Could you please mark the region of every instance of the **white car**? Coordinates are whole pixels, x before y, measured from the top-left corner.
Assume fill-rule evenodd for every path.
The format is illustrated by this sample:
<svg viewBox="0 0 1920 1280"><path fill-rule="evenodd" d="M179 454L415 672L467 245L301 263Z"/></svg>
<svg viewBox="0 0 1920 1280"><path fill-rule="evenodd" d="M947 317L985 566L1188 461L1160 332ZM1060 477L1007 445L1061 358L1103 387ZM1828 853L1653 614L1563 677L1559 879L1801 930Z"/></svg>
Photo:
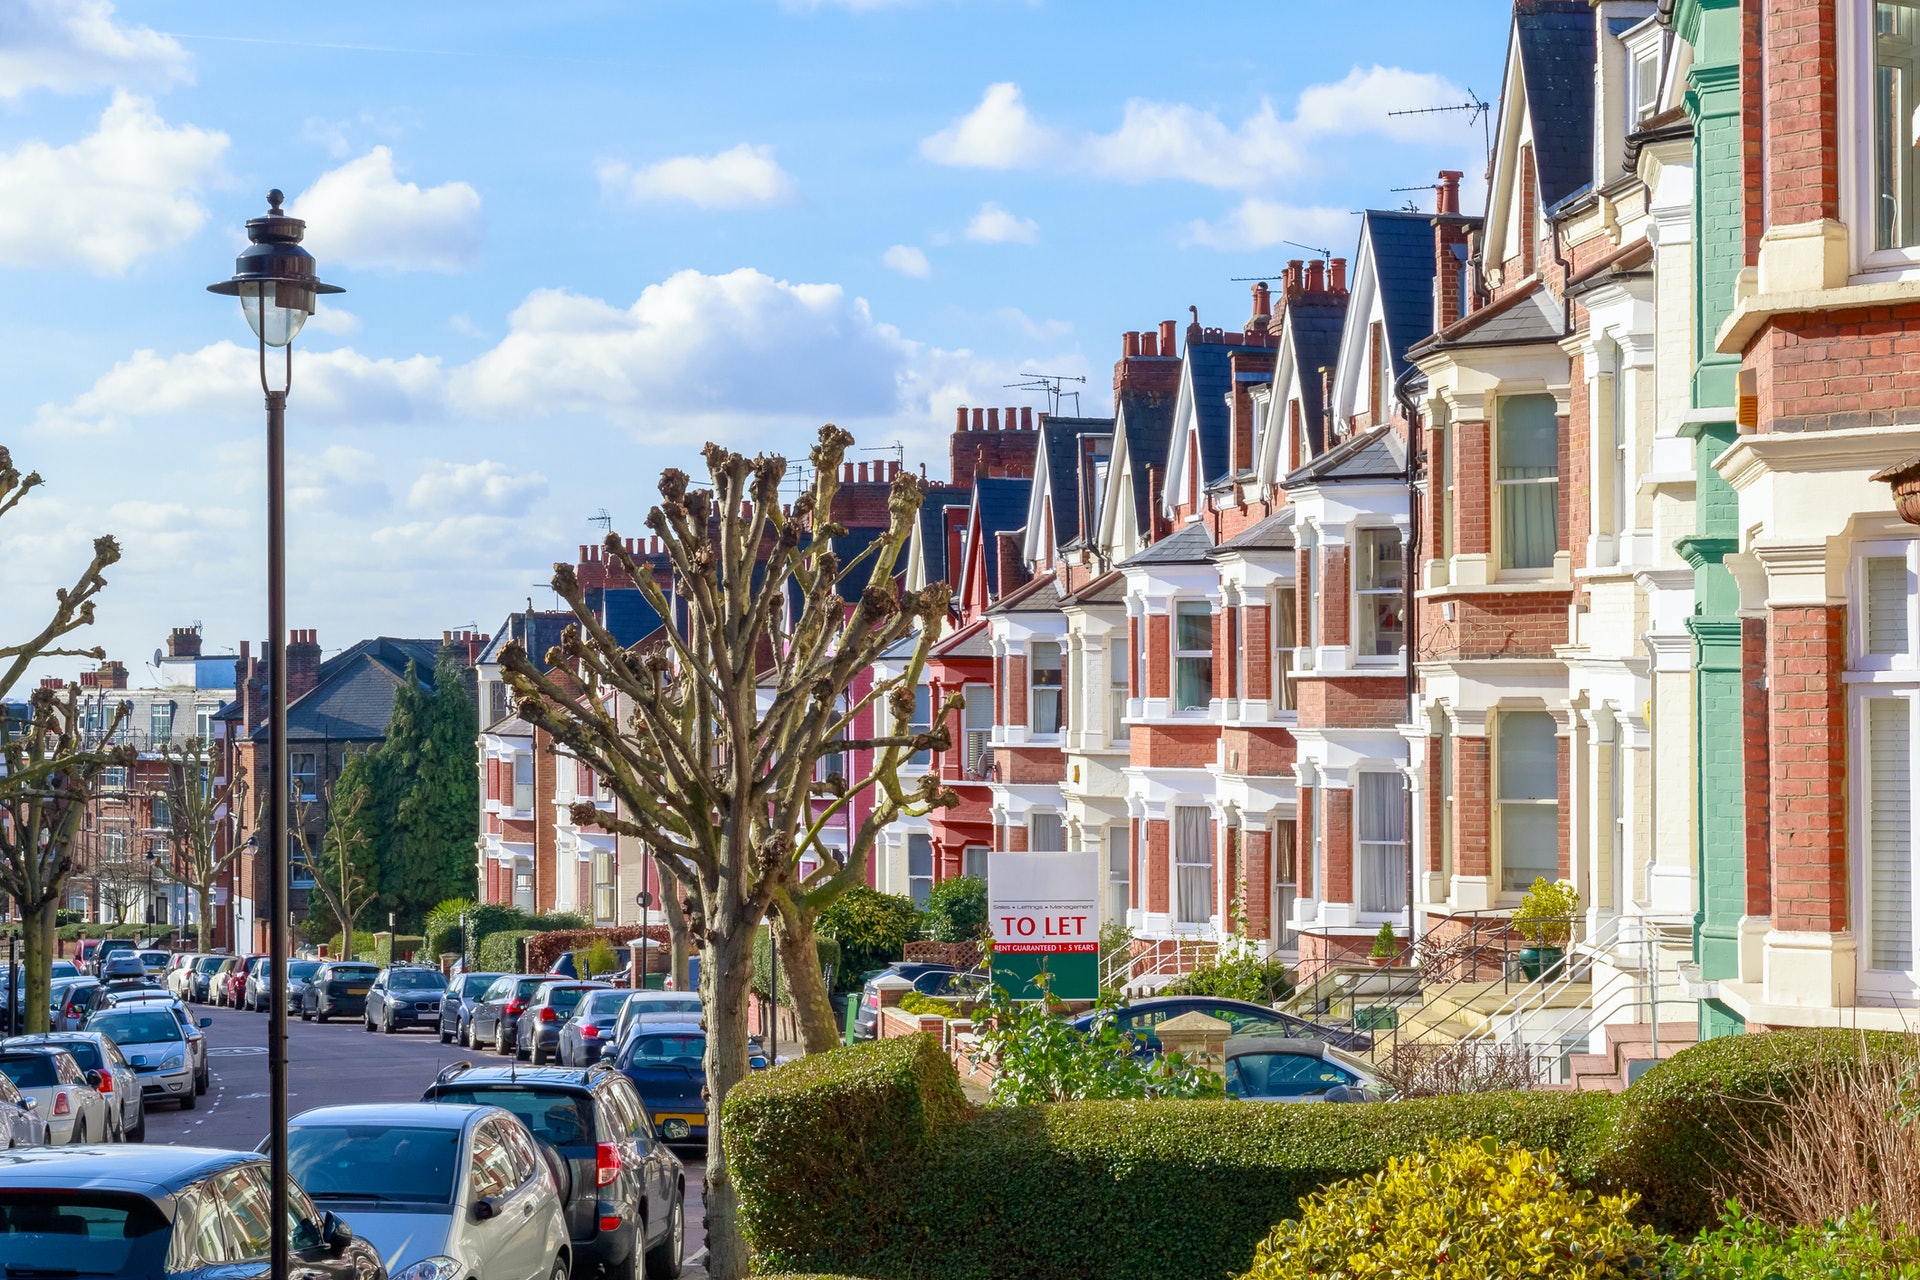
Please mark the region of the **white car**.
<svg viewBox="0 0 1920 1280"><path fill-rule="evenodd" d="M38 1115L38 1102L23 1097L4 1074L0 1074L0 1149L8 1150L49 1144L49 1125Z"/></svg>
<svg viewBox="0 0 1920 1280"><path fill-rule="evenodd" d="M700 1022L705 1015L701 996L693 993L665 991L636 991L623 1007L612 1032L611 1041L616 1050L624 1046L627 1039L643 1020L650 1019L669 1021L679 1024Z"/></svg>
<svg viewBox="0 0 1920 1280"><path fill-rule="evenodd" d="M49 1143L57 1145L107 1141L112 1131L107 1103L69 1053L59 1048L35 1046L0 1049L0 1071L46 1123Z"/></svg>
<svg viewBox="0 0 1920 1280"><path fill-rule="evenodd" d="M191 996L190 981L195 961L201 958L199 953L176 953L162 979L163 983L169 992L177 998L184 1000Z"/></svg>
<svg viewBox="0 0 1920 1280"><path fill-rule="evenodd" d="M146 1129L144 1099L137 1072L111 1039L97 1032L77 1031L15 1037L0 1043L0 1050L22 1047L50 1047L66 1051L107 1100L110 1120L110 1136L119 1141L144 1142Z"/></svg>
<svg viewBox="0 0 1920 1280"><path fill-rule="evenodd" d="M109 996L110 1008L163 1006L167 1008L181 1025L187 1041L189 1060L194 1068L195 1096L205 1095L210 1083L206 1038L203 1030L211 1026L211 1018L204 1017L196 1018L185 1004L161 991L136 991Z"/></svg>
<svg viewBox="0 0 1920 1280"><path fill-rule="evenodd" d="M113 1039L137 1071L146 1105L172 1101L185 1111L197 1107L194 1069L185 1030L167 1004L154 1001L102 1010L89 1018L85 1030L102 1033Z"/></svg>
<svg viewBox="0 0 1920 1280"><path fill-rule="evenodd" d="M557 1180L568 1168L551 1150L543 1151L520 1120L503 1108L440 1103L331 1106L305 1112L290 1121L288 1136L289 1173L319 1207L349 1220L356 1236L377 1249L392 1280L569 1280L572 1251Z"/></svg>

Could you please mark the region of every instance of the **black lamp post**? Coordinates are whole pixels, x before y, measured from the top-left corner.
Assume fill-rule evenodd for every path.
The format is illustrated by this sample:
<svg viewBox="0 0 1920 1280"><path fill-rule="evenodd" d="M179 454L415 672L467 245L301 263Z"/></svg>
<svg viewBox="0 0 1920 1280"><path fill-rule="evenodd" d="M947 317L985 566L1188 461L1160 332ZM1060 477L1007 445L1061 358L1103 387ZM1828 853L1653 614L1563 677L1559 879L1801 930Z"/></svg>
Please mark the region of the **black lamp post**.
<svg viewBox="0 0 1920 1280"><path fill-rule="evenodd" d="M209 292L239 298L247 321L258 341L260 378L267 408L267 519L269 663L269 745L266 830L270 971L269 1069L271 1277L282 1280L290 1274L287 1196L287 970L290 926L289 823L286 658L288 639L285 569L285 407L291 380L293 339L315 308L317 295L343 292L318 280L312 255L300 245L306 224L282 212L283 193L268 192L269 212L246 222L249 245L238 257L232 278L209 286ZM268 380L267 347L285 349L285 375L277 389Z"/></svg>

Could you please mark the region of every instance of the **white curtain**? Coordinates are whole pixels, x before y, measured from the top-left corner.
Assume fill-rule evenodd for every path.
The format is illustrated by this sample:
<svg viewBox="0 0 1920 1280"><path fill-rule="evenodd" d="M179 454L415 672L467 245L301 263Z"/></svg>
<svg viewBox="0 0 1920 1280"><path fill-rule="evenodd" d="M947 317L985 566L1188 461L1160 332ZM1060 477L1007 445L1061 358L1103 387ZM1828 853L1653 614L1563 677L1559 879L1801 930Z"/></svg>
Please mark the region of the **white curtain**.
<svg viewBox="0 0 1920 1280"><path fill-rule="evenodd" d="M1358 905L1363 912L1387 912L1403 910L1407 903L1404 778L1396 772L1368 772L1359 774L1355 796L1358 851Z"/></svg>
<svg viewBox="0 0 1920 1280"><path fill-rule="evenodd" d="M1177 921L1184 924L1206 924L1212 917L1212 855L1207 808L1195 806L1175 808L1174 832L1177 885Z"/></svg>
<svg viewBox="0 0 1920 1280"><path fill-rule="evenodd" d="M1029 816L1029 849L1033 851L1060 851L1064 849L1064 843L1061 814L1053 813L1034 813Z"/></svg>
<svg viewBox="0 0 1920 1280"><path fill-rule="evenodd" d="M1551 568L1558 548L1557 516L1558 512L1559 431L1555 401L1548 394L1507 397L1499 403L1497 459L1501 509L1502 567L1518 569Z"/></svg>

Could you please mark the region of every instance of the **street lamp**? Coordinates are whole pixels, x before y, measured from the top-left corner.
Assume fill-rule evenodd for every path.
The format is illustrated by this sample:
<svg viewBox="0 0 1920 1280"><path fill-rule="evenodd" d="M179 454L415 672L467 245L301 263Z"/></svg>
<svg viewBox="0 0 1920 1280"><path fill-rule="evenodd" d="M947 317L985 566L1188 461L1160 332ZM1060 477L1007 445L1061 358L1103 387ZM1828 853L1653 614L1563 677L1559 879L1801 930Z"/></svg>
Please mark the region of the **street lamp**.
<svg viewBox="0 0 1920 1280"><path fill-rule="evenodd" d="M239 254L232 278L208 286L210 293L237 297L258 343L260 377L267 408L267 526L269 661L269 737L267 825L270 979L269 1063L271 1276L279 1278L289 1275L287 1106L287 976L290 896L287 707L287 643L285 557L285 406L292 377L292 341L315 308L317 295L343 292L318 280L313 256L300 245L306 224L282 212L283 195L278 189L268 192L269 213L246 221L249 246ZM267 347L285 349L284 377L277 389L268 380Z"/></svg>

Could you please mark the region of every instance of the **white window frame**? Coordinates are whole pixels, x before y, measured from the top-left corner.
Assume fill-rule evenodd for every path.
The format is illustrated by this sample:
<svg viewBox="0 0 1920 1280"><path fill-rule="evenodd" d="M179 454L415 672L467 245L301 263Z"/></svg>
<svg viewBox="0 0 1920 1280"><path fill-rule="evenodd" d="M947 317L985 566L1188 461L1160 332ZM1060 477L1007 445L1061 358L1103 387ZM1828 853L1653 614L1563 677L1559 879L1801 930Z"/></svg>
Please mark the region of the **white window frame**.
<svg viewBox="0 0 1920 1280"><path fill-rule="evenodd" d="M1106 918L1111 921L1125 922L1131 898L1133 856L1130 823L1115 823L1105 825L1103 832L1106 873Z"/></svg>
<svg viewBox="0 0 1920 1280"><path fill-rule="evenodd" d="M1492 882L1496 900L1503 898L1516 900L1526 892L1526 886L1513 889L1505 888L1506 864L1504 844L1504 812L1507 805L1561 809L1560 797L1509 800L1502 795L1501 767L1506 717L1517 715L1543 715L1554 721L1556 789L1565 786L1567 780L1559 776L1558 745L1562 727L1550 711L1523 706L1497 708L1488 716L1490 741L1488 781L1492 823L1489 837L1494 852ZM1557 848L1556 863L1547 879L1557 882L1560 877L1557 861L1571 858L1570 850ZM1546 875L1540 868L1533 871L1536 876Z"/></svg>
<svg viewBox="0 0 1920 1280"><path fill-rule="evenodd" d="M1275 714L1297 712L1297 692L1294 675L1298 662L1298 590L1292 586L1276 587L1269 599L1269 627L1273 653L1273 666L1270 689L1270 703Z"/></svg>
<svg viewBox="0 0 1920 1280"><path fill-rule="evenodd" d="M1394 666L1401 662L1404 654L1406 629L1405 600L1406 577L1409 569L1405 536L1398 527L1373 525L1356 529L1350 544L1353 586L1350 595L1350 634L1352 638L1355 666ZM1402 612L1401 625L1402 644L1393 654L1362 653L1361 649L1363 602L1368 597L1395 596ZM1373 537L1387 537L1398 545L1401 552L1401 585L1391 588L1359 586L1364 544Z"/></svg>
<svg viewBox="0 0 1920 1280"><path fill-rule="evenodd" d="M1566 443L1558 398L1546 390L1515 390L1493 397L1493 418L1489 425L1489 544L1492 550L1490 559L1496 581L1528 582L1553 580L1560 557L1568 553L1561 531L1562 518L1567 508L1566 477L1559 468L1558 455ZM1505 480L1500 477L1500 440L1504 415L1511 401L1536 396L1553 401L1556 436L1556 468L1553 477ZM1508 489L1549 484L1556 486L1554 555L1546 566L1508 567L1505 562L1505 508Z"/></svg>
<svg viewBox="0 0 1920 1280"><path fill-rule="evenodd" d="M1908 971L1874 969L1872 905L1869 900L1874 813L1870 783L1872 764L1868 743L1868 702L1878 699L1901 700L1908 703L1910 798L1915 767L1920 760L1920 712L1920 689L1910 684L1892 685L1870 681L1850 688L1849 742L1852 771L1861 783L1851 789L1848 846L1851 918L1857 940L1857 992L1872 1000L1910 1000L1920 996L1920 960ZM1910 889L1920 898L1920 866L1909 871ZM1909 854L1913 853L1912 821L1914 802L1909 798ZM1909 901L1910 930L1919 913Z"/></svg>
<svg viewBox="0 0 1920 1280"><path fill-rule="evenodd" d="M1848 585L1851 602L1847 612L1848 626L1849 670L1857 672L1920 672L1920 538L1857 543L1853 546ZM1906 612L1906 652L1897 654L1870 653L1867 648L1868 602L1867 561L1900 558L1906 562L1908 577Z"/></svg>
<svg viewBox="0 0 1920 1280"><path fill-rule="evenodd" d="M297 783L306 782L296 794L302 802L312 802L318 799L318 783L320 764L319 752L311 751L289 752L289 770L292 780ZM308 763L304 770L300 766L302 760Z"/></svg>
<svg viewBox="0 0 1920 1280"><path fill-rule="evenodd" d="M1108 679L1106 718L1109 744L1124 746L1129 743L1130 733L1126 720L1129 685L1130 646L1126 634L1123 632L1109 636L1107 641Z"/></svg>
<svg viewBox="0 0 1920 1280"><path fill-rule="evenodd" d="M1035 639L1027 643L1027 721L1030 734L1035 737L1051 739L1064 732L1068 724L1066 697L1066 648L1059 638ZM1049 647L1057 657L1057 664L1050 669L1056 673L1054 682L1043 685L1038 681L1038 651ZM1043 731L1039 729L1039 711L1043 694L1051 692L1054 708L1054 729Z"/></svg>
<svg viewBox="0 0 1920 1280"><path fill-rule="evenodd" d="M963 685L961 775L970 779L984 779L990 769L992 758L990 742L994 716L993 685L982 682L968 682ZM974 723L983 716L986 721L984 725Z"/></svg>
<svg viewBox="0 0 1920 1280"><path fill-rule="evenodd" d="M1373 847L1389 847L1397 852L1392 878L1404 881L1411 834L1406 828L1407 779L1396 766L1361 766L1354 771L1351 793L1354 859L1355 911L1368 917L1400 919L1405 917L1405 885L1401 886L1402 905L1387 907L1362 906L1369 891L1379 887L1362 881L1370 880L1372 873L1362 874L1369 862L1361 856L1366 849ZM1376 777L1392 779L1397 785L1403 831L1399 841L1364 840L1361 835L1362 823L1361 802L1362 780Z"/></svg>
<svg viewBox="0 0 1920 1280"><path fill-rule="evenodd" d="M511 802L514 812L531 812L535 801L536 775L532 752L515 752L510 761L510 772ZM520 780L523 761L527 778L524 783Z"/></svg>
<svg viewBox="0 0 1920 1280"><path fill-rule="evenodd" d="M1170 602L1168 615L1170 664L1170 708L1175 715L1203 715L1208 712L1213 696L1213 664L1216 658L1211 642L1212 618L1216 611L1211 601L1203 597L1181 597ZM1203 651L1179 648L1181 609L1196 606L1207 611L1210 644ZM1203 696L1198 706L1184 707L1180 705L1180 663L1203 660L1207 663L1207 677Z"/></svg>
<svg viewBox="0 0 1920 1280"><path fill-rule="evenodd" d="M1064 814L1057 810L1033 810L1028 813L1024 824L1027 836L1027 849L1031 852L1064 852L1066 845L1066 826ZM1059 834L1051 847L1044 848L1040 845L1036 832L1036 822L1049 819L1058 828Z"/></svg>
<svg viewBox="0 0 1920 1280"><path fill-rule="evenodd" d="M1842 140L1838 155L1841 217L1848 229L1852 276L1877 280L1920 279L1920 245L1882 250L1874 248L1873 66L1874 0L1836 0L1838 138Z"/></svg>
<svg viewBox="0 0 1920 1280"><path fill-rule="evenodd" d="M1209 928L1218 910L1217 895L1219 890L1216 852L1210 835L1214 816L1206 804L1169 805L1169 895L1174 927L1182 932ZM1198 920L1187 918L1189 914L1181 888L1180 870L1185 867L1198 867L1204 865L1207 870L1208 889L1202 915ZM1181 814L1188 810L1196 810L1205 815L1202 843L1205 859L1181 859Z"/></svg>
<svg viewBox="0 0 1920 1280"><path fill-rule="evenodd" d="M933 696L931 685L923 682L915 686L913 711L905 729L908 734L930 733L932 721ZM922 771L931 767L932 752L929 748L922 751L909 753L902 765L903 770Z"/></svg>
<svg viewBox="0 0 1920 1280"><path fill-rule="evenodd" d="M970 844L963 847L961 858L961 875L978 878L985 882L990 880L991 851L989 845L977 844Z"/></svg>
<svg viewBox="0 0 1920 1280"><path fill-rule="evenodd" d="M936 880L937 860L931 835L927 833L909 833L907 837L905 866L907 896L917 904L924 905ZM927 860L924 874L916 872L914 865L915 841L924 841ZM919 892L916 885L925 884L925 893Z"/></svg>

